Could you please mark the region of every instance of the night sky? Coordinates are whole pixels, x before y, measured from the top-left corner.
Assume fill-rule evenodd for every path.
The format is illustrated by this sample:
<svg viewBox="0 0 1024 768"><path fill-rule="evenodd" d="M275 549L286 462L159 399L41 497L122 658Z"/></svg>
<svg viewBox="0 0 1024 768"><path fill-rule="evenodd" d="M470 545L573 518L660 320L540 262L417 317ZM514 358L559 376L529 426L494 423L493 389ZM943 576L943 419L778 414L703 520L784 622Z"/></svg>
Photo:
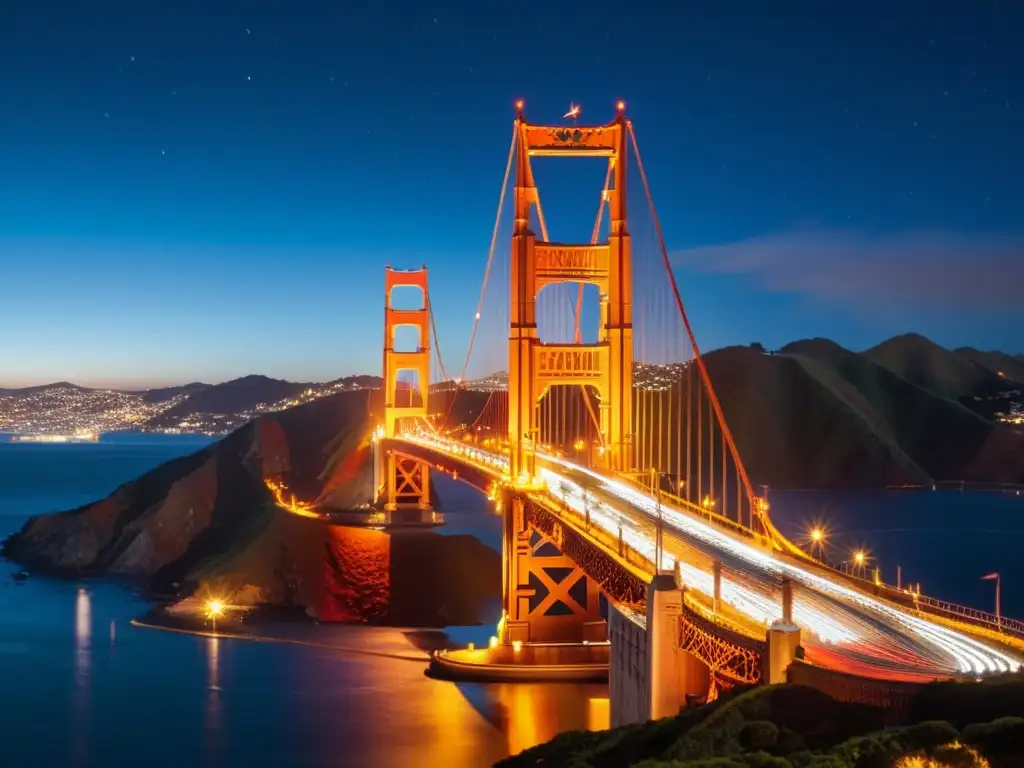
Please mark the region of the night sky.
<svg viewBox="0 0 1024 768"><path fill-rule="evenodd" d="M556 3L276 2L36 1L4 3L0 22L0 386L68 379L82 384L136 386L192 380L218 381L255 372L298 380L320 380L380 369L382 268L429 265L442 345L465 349L486 256L517 97L525 98L533 122L558 121L571 101L583 104L585 122L605 122L621 97L634 121L684 298L703 348L759 341L770 347L801 337L827 336L857 350L912 329L943 343L1024 352L1024 4L1007 0L806 2L750 0Z"/></svg>

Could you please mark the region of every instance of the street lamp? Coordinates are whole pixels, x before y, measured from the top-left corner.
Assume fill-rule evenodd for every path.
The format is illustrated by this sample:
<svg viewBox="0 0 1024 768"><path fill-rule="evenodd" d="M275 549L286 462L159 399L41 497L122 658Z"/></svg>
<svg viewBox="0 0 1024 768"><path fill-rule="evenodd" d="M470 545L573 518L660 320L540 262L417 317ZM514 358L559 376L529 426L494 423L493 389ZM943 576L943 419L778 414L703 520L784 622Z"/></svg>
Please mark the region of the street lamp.
<svg viewBox="0 0 1024 768"><path fill-rule="evenodd" d="M225 605L220 599L212 599L206 602L206 609L208 617L212 620L214 634L216 634L216 620L225 613Z"/></svg>
<svg viewBox="0 0 1024 768"><path fill-rule="evenodd" d="M810 529L808 535L810 540L812 553L817 553L819 559L824 560L824 552L827 536L827 531L819 525L816 525Z"/></svg>
<svg viewBox="0 0 1024 768"><path fill-rule="evenodd" d="M867 554L862 550L858 550L853 553L853 559L855 566L855 572L859 575L863 575L863 570L867 560Z"/></svg>

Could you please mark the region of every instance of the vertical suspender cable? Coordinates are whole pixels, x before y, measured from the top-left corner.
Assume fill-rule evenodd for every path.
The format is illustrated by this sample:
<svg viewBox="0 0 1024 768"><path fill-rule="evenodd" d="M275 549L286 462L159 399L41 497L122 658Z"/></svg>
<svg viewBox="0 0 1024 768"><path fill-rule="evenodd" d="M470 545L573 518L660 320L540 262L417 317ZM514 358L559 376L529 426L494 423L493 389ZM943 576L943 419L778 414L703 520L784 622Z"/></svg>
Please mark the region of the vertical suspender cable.
<svg viewBox="0 0 1024 768"><path fill-rule="evenodd" d="M728 427L702 358L686 313L683 307L678 288L668 255L661 227L656 211L632 123L627 123L632 144L637 161L649 206L653 217L664 264L679 313L682 319L694 353L694 357L701 377L731 453L740 473L744 488L753 508L756 508L756 496L749 478L741 461L732 435Z"/></svg>

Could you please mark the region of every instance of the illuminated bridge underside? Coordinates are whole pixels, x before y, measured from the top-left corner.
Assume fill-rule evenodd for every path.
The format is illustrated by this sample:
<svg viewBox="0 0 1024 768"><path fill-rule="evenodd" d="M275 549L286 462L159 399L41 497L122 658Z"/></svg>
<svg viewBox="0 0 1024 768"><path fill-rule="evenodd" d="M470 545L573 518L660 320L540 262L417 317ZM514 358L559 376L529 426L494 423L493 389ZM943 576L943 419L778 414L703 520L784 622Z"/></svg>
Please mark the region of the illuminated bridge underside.
<svg viewBox="0 0 1024 768"><path fill-rule="evenodd" d="M767 649L766 643L749 638L727 628L715 624L684 606L680 617L679 628L680 634L679 645L680 649L691 653L707 665L713 677L719 684L728 687L734 684L756 684L762 680L762 660Z"/></svg>

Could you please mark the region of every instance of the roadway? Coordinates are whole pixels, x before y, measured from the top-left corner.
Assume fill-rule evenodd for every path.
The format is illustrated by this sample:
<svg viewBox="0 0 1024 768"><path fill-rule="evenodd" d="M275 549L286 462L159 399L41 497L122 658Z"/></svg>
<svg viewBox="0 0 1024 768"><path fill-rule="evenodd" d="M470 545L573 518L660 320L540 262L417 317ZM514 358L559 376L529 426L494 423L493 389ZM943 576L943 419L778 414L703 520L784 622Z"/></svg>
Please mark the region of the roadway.
<svg viewBox="0 0 1024 768"><path fill-rule="evenodd" d="M794 585L793 620L802 628L802 641L809 663L875 678L915 681L954 677L972 677L1018 670L1023 660L998 646L907 611L838 581L813 565L792 562L683 509L662 502L660 509L663 528L662 569L671 570L678 565L685 587L703 594L708 601L713 593L712 561L722 563L721 597L729 612L760 633L782 616L780 581L789 577ZM590 521L617 536L620 528L625 542L653 563L656 557L655 531L660 507L652 497L627 483L558 457L538 453L538 475L553 496L581 515L589 508ZM403 438L497 471L507 470L507 457L437 436L420 434Z"/></svg>

